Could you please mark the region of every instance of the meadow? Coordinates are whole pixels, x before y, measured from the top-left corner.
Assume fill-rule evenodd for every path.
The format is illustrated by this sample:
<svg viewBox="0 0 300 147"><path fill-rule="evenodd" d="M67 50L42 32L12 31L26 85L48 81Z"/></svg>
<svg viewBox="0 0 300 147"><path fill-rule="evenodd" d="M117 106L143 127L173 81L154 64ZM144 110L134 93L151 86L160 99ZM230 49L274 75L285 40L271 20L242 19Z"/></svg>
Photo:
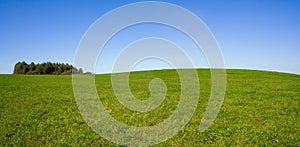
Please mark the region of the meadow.
<svg viewBox="0 0 300 147"><path fill-rule="evenodd" d="M155 146L300 146L300 75L272 72L248 70L227 70L227 87L224 102L220 111L212 126L202 133L198 132L198 128L208 102L210 94L210 71L207 69L197 69L200 82L200 94L198 106L193 116L187 125L173 137L166 141ZM0 75L0 146L113 146L119 146L101 137L91 129L83 119L78 109L74 98L72 86L72 75ZM159 70L155 71L132 72L130 75L130 85L133 95L140 99L147 99L150 94L148 87L149 82L154 78L161 78L166 84L168 88L166 98L160 106L160 107L150 112L143 113L131 111L118 102L114 95L110 80L112 75L108 74L96 75L95 81L99 96L101 101L111 115L118 120L132 126L145 126L154 125L169 117L178 104L180 93L180 83L176 70Z"/></svg>

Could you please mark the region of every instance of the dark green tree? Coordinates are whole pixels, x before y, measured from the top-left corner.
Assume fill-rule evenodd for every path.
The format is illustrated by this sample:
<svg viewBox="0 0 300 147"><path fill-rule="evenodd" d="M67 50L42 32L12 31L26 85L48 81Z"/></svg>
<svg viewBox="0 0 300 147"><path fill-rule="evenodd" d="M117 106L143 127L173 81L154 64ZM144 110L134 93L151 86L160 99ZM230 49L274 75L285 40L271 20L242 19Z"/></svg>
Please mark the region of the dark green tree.
<svg viewBox="0 0 300 147"><path fill-rule="evenodd" d="M83 72L82 68L79 68L79 72L78 70L79 74L83 74Z"/></svg>
<svg viewBox="0 0 300 147"><path fill-rule="evenodd" d="M19 62L15 64L14 69L14 74L21 74L22 73L21 62Z"/></svg>
<svg viewBox="0 0 300 147"><path fill-rule="evenodd" d="M57 74L55 75L64 74L73 74L71 73L78 74L82 74L83 72L83 71L80 67L79 70L71 65L70 64L58 63L45 62L41 64L36 64L33 62L32 62L29 64L27 64L24 60L23 62L19 62L15 64L13 73L16 74Z"/></svg>

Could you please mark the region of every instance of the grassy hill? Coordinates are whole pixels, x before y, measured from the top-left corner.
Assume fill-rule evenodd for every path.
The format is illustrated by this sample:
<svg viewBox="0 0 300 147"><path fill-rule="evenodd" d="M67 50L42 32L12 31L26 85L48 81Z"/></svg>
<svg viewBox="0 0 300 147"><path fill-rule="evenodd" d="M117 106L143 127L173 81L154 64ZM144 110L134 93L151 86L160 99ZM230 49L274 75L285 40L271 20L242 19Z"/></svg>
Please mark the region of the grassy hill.
<svg viewBox="0 0 300 147"><path fill-rule="evenodd" d="M200 83L200 94L199 103L197 109L189 123L179 132L172 138L158 145L163 146L167 145L180 146L197 146L202 145L225 146L240 145L238 146L253 145L300 146L300 76L298 75L260 71L240 70L227 70L227 87L226 94L223 105L213 125L203 133L198 133L198 128L209 98L210 92L210 71L205 69L199 69L198 72ZM0 146L8 146L12 145L21 146L39 146L44 145L59 146L63 145L78 146L94 145L99 146L116 146L116 144L112 143L96 134L84 121L79 112L73 95L72 82L72 76L68 75L0 75ZM111 75L107 74L103 75L96 75L96 85L100 99L110 114L118 120L133 126L145 126L154 125L169 117L178 104L180 93L180 85L178 76L175 70L163 70L157 71L134 72L130 74L130 84L133 94L140 99L145 99L149 97L148 85L151 79L157 77L163 79L168 87L167 95L165 100L158 108L148 113L134 112L122 106L114 96L110 81Z"/></svg>

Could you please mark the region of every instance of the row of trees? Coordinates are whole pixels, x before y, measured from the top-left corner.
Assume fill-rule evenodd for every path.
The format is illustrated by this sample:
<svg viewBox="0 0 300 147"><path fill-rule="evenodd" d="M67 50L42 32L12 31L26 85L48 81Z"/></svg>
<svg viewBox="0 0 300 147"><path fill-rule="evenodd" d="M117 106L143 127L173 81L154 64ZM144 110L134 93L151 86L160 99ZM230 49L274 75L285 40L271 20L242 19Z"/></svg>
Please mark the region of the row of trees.
<svg viewBox="0 0 300 147"><path fill-rule="evenodd" d="M14 69L14 74L52 74L56 75L67 74L73 74L71 73L79 74L83 74L83 70L81 68L77 69L77 68L72 66L72 65L61 63L57 63L45 62L41 64L36 64L32 62L29 64L23 61L24 62L19 62L15 64Z"/></svg>

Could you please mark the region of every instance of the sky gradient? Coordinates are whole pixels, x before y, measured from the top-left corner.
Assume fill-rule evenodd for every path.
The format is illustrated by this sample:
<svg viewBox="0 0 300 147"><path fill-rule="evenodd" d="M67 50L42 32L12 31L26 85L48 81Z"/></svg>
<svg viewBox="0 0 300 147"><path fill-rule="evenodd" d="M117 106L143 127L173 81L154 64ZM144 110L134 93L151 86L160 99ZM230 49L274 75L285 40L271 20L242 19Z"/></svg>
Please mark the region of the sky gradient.
<svg viewBox="0 0 300 147"><path fill-rule="evenodd" d="M288 0L248 0L244 1L232 0L201 0L197 1L193 0L182 1L176 0L163 0L180 6L187 9L195 14L204 21L216 38L222 51L226 68L253 69L267 70L285 72L300 74L300 1ZM81 38L87 30L91 24L104 14L116 8L130 3L139 2L131 0L127 1L111 1L105 0L97 1L69 0L63 1L11 0L0 0L0 74L9 74L13 72L14 64L20 61L32 62L39 63L48 61L55 62L72 63L76 50ZM109 72L111 67L110 62L117 53L127 44L141 37L148 36L165 37L183 44L188 48L187 52L192 56L193 60L197 60L199 67L206 67L207 65L204 58L199 51L195 51L195 47L191 44L179 33L167 27L149 24L145 24L129 28L123 31L117 36L111 40L111 43L106 46L103 54L99 57L96 69L96 73ZM138 66L137 69L152 69L151 64L145 63Z"/></svg>

